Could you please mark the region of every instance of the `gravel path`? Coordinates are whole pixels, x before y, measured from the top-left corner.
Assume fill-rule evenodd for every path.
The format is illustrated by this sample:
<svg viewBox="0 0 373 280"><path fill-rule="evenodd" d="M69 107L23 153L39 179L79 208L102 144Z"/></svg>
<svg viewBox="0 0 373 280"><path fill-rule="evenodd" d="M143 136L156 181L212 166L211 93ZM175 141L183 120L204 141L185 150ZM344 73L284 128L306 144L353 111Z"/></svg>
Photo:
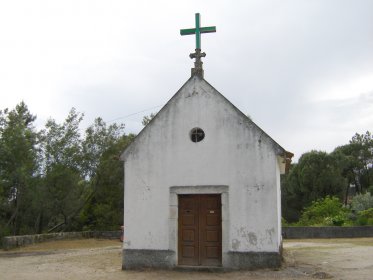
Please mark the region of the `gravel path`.
<svg viewBox="0 0 373 280"><path fill-rule="evenodd" d="M72 279L85 279L90 280L101 279L132 279L136 280L145 279L159 280L168 279L191 279L195 280L230 279L270 279L328 279L326 278L353 280L373 279L373 238L362 238L358 239L292 240L284 241L284 266L279 270L268 270L233 272L220 273L202 272L189 272L150 270L138 271L121 271L121 243L117 241L91 239L49 242L7 251L0 251L0 280L12 280L25 279L29 280Z"/></svg>

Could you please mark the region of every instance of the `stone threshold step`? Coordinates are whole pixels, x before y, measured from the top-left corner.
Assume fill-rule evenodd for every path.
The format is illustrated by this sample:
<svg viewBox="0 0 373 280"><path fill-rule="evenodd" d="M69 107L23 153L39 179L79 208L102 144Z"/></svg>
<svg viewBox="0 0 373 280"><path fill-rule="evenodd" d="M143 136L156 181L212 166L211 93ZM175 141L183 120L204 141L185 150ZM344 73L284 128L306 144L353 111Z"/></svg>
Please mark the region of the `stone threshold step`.
<svg viewBox="0 0 373 280"><path fill-rule="evenodd" d="M175 270L182 271L193 271L210 272L222 272L226 271L223 267L219 266L191 266L183 265L179 265L175 267Z"/></svg>

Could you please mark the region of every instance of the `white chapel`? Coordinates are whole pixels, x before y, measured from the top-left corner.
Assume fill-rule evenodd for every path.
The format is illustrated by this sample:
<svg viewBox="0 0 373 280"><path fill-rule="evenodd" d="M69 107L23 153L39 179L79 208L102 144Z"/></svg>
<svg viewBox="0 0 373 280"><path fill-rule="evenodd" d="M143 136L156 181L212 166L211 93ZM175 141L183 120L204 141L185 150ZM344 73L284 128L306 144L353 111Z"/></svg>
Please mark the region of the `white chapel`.
<svg viewBox="0 0 373 280"><path fill-rule="evenodd" d="M192 70L192 75L125 150L120 157L124 163L124 224L123 269L147 268L206 267L229 269L249 269L281 266L282 245L281 228L281 200L280 177L289 165L292 154L288 152L267 134L204 79L201 58L205 56L200 47L200 33L214 32L216 27L200 27L199 14L196 14L196 28L181 30L181 35L196 34L196 52L190 55L195 59L195 66Z"/></svg>

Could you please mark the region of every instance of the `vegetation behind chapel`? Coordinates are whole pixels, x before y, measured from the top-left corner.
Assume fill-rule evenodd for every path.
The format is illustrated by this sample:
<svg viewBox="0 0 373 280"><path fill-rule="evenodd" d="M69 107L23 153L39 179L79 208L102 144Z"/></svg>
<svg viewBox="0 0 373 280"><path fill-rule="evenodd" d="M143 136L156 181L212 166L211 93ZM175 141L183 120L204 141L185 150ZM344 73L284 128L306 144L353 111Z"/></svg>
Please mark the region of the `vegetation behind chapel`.
<svg viewBox="0 0 373 280"><path fill-rule="evenodd" d="M21 102L12 110L5 109L0 112L0 236L66 231L97 230L118 230L123 220L123 164L119 160L119 155L136 135L124 133L124 125L115 123L108 125L99 117L83 132L80 127L84 116L73 108L61 124L50 118L41 130L34 127L36 116L31 113L25 103ZM282 176L282 198L284 222L305 225L373 224L373 199L369 193L373 193L373 139L370 131L363 134L356 134L348 144L337 148L331 153L312 151L301 156L298 163L292 165L289 174ZM146 125L155 115L144 116L143 124Z"/></svg>
<svg viewBox="0 0 373 280"><path fill-rule="evenodd" d="M115 124L107 125L100 117L82 133L80 127L84 114L78 113L73 107L63 123L59 123L50 118L43 129L35 129L34 124L36 117L30 113L25 103L21 102L12 110L6 109L0 112L0 236L30 234L50 232L87 230L118 230L123 221L123 164L119 160L119 155L135 136L124 134L124 124Z"/></svg>
<svg viewBox="0 0 373 280"><path fill-rule="evenodd" d="M348 144L336 148L330 153L315 150L304 154L300 158L298 163L292 164L289 173L282 177L282 206L284 219L289 223L294 223L300 225L351 225L358 224L360 225L369 224L373 225L372 209L373 205L373 174L373 135L368 131L364 134L355 134ZM360 208L355 206L360 204Z"/></svg>

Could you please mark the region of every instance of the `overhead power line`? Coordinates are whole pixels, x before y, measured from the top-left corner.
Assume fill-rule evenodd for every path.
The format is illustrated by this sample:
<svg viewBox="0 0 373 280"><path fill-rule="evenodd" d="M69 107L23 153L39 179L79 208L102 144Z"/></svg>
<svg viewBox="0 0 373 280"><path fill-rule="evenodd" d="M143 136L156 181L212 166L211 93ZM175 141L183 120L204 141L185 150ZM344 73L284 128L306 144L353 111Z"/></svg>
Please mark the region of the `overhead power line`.
<svg viewBox="0 0 373 280"><path fill-rule="evenodd" d="M145 112L151 110L158 108L164 105L157 105L159 106L155 106L141 111L134 113L132 113L128 115L116 118L109 121L108 122L108 123L116 121L121 119L125 119L132 116Z"/></svg>

